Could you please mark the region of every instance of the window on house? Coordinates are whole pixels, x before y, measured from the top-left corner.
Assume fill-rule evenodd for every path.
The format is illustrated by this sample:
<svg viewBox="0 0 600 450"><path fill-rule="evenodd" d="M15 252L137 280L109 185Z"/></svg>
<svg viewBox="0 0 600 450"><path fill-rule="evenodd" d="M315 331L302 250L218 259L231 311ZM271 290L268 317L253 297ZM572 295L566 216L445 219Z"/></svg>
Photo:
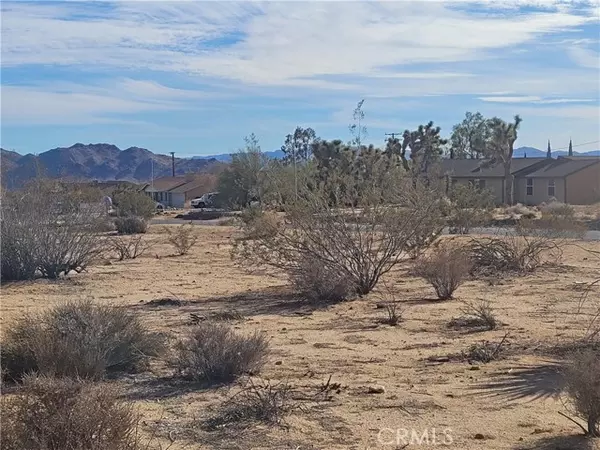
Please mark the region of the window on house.
<svg viewBox="0 0 600 450"><path fill-rule="evenodd" d="M548 196L550 197L554 197L555 195L555 181L554 179L550 179L549 181L548 179Z"/></svg>
<svg viewBox="0 0 600 450"><path fill-rule="evenodd" d="M526 182L526 195L531 196L533 195L533 180L532 178L528 178Z"/></svg>
<svg viewBox="0 0 600 450"><path fill-rule="evenodd" d="M482 179L478 180L478 186L480 190L484 190L486 187L486 180Z"/></svg>

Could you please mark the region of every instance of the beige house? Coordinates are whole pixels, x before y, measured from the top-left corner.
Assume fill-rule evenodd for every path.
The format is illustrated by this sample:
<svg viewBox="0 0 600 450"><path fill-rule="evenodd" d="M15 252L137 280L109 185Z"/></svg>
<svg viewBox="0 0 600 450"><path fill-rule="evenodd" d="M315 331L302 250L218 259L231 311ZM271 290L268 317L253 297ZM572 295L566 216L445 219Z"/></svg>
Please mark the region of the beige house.
<svg viewBox="0 0 600 450"><path fill-rule="evenodd" d="M182 208L188 205L191 200L201 195L214 189L214 176L206 175L191 176L163 177L153 180L153 182L145 186L143 190L156 201L161 203L167 207Z"/></svg>
<svg viewBox="0 0 600 450"><path fill-rule="evenodd" d="M600 157L585 158L581 157L559 157L558 159L546 158L514 158L511 163L511 173L513 177L513 192L514 202L530 205L536 205L553 199L572 204L588 204L600 201ZM449 183L471 184L489 190L493 193L496 203L500 204L505 203L505 186L504 169L502 164L486 165L484 160L453 160L447 159L441 162L443 171Z"/></svg>

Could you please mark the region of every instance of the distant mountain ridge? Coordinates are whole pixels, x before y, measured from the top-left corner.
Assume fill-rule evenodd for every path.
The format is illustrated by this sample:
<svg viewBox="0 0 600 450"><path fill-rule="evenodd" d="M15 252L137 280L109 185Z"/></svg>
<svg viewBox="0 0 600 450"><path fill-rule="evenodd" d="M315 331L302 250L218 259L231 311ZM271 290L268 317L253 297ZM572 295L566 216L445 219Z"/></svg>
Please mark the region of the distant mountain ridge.
<svg viewBox="0 0 600 450"><path fill-rule="evenodd" d="M531 158L538 157L546 157L548 151L541 150L531 147L521 147L514 150L514 155L512 156L518 158L527 157ZM574 151L573 154L574 157L587 157L600 156L600 150L593 150L595 151L583 152L578 152ZM556 151L552 150L551 153L554 158L561 156L568 156L568 151L562 150Z"/></svg>
<svg viewBox="0 0 600 450"><path fill-rule="evenodd" d="M228 153L224 154L220 154L204 156L193 156L192 159L209 159L213 158L218 161L225 162L231 162L232 156L236 153ZM276 150L272 151L268 151L262 153L272 159L282 159L285 155L282 150Z"/></svg>
<svg viewBox="0 0 600 450"><path fill-rule="evenodd" d="M53 178L62 178L76 180L97 180L101 181L116 180L139 182L145 182L151 179L153 174L155 178L172 175L171 156L156 154L145 148L133 147L122 150L115 145L103 143L93 144L85 144L77 143L71 146L55 148L36 155L31 154L23 155L1 148L2 183L6 188L18 187L33 177L41 175ZM213 158L195 159L183 158L175 158L175 168L177 176L191 172L203 172L210 171L216 165L223 165Z"/></svg>

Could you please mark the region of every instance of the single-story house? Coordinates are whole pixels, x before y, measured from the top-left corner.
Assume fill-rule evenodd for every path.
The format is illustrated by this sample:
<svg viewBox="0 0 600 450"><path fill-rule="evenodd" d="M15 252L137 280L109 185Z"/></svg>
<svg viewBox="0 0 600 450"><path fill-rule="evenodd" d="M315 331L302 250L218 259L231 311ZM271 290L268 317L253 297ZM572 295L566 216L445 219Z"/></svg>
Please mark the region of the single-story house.
<svg viewBox="0 0 600 450"><path fill-rule="evenodd" d="M162 177L154 180L144 188L144 192L152 197L155 201L159 202L168 207L181 208L189 204L192 199L198 197L212 189L211 180L207 180L206 176L196 176L186 175L188 176Z"/></svg>
<svg viewBox="0 0 600 450"><path fill-rule="evenodd" d="M531 205L535 205L555 199L559 201L574 204L588 204L600 201L600 157L559 157L558 159L548 158L514 158L511 163L511 173L513 177L513 196L515 202ZM504 168L502 164L487 165L484 160L464 159L444 159L442 163L442 170L449 183L471 184L490 190L498 204L504 203L505 188Z"/></svg>

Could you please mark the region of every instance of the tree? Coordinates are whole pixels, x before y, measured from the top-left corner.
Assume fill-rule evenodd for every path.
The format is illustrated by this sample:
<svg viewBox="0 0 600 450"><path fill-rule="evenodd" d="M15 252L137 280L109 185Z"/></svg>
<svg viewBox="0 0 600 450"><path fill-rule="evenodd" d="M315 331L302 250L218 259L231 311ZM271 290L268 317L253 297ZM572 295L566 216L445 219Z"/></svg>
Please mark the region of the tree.
<svg viewBox="0 0 600 450"><path fill-rule="evenodd" d="M362 145L362 138L367 136L367 129L362 123L365 116L364 112L362 108L365 101L363 98L362 100L358 102L356 107L353 112L353 117L354 123L349 126L350 133L353 137L350 144L355 146L360 149Z"/></svg>
<svg viewBox="0 0 600 450"><path fill-rule="evenodd" d="M220 174L218 186L220 201L228 205L235 207L246 207L254 200L260 200L263 194L262 189L263 172L267 166L268 162L268 157L262 153L257 137L253 134L244 138L245 142L245 149L240 150L237 154L232 155L232 160L228 169Z"/></svg>
<svg viewBox="0 0 600 450"><path fill-rule="evenodd" d="M311 128L296 127L294 133L286 136L285 142L281 149L285 153L284 162L289 163L299 163L308 161L311 157L312 153L312 148L315 142L319 140L316 135L315 131Z"/></svg>
<svg viewBox="0 0 600 450"><path fill-rule="evenodd" d="M466 112L464 121L454 126L450 140L450 159L467 159L465 158L477 159L481 158L485 152L486 142L488 141L490 134L489 122L478 112L474 113Z"/></svg>
<svg viewBox="0 0 600 450"><path fill-rule="evenodd" d="M421 177L426 177L434 163L438 161L443 153L443 146L448 142L440 136L441 127L435 127L431 120L428 124L419 126L415 131L404 130L401 143L393 140L388 140L388 149L400 157L404 169L412 175L413 179ZM410 163L406 155L407 149L409 152Z"/></svg>
<svg viewBox="0 0 600 450"><path fill-rule="evenodd" d="M511 173L511 164L514 151L514 144L518 136L518 130L522 121L520 115L515 115L513 123L508 123L497 117L492 118L488 122L490 129L490 136L487 143L484 155L490 159L485 165L503 164L504 169L504 204L513 204L513 177Z"/></svg>
<svg viewBox="0 0 600 450"><path fill-rule="evenodd" d="M320 181L316 179L311 188L303 185L297 201L285 205L285 223L281 221L274 225L270 232L252 236L253 227L249 227L245 235L236 241L232 255L239 261L252 268L263 266L281 270L294 277L310 263L310 267L319 267L323 273L343 275L360 296L369 293L383 276L406 258L408 252L414 252L428 247L438 236L442 229L440 195L419 184L415 186L400 177L392 176L384 164L369 165L371 177L382 181L359 185L347 182L348 190L340 193L335 204L331 199L331 192L319 185ZM353 178L351 174L341 172L338 179ZM339 208L339 204L354 205L356 208ZM385 160L373 157L373 162ZM382 202L386 196L390 203Z"/></svg>

